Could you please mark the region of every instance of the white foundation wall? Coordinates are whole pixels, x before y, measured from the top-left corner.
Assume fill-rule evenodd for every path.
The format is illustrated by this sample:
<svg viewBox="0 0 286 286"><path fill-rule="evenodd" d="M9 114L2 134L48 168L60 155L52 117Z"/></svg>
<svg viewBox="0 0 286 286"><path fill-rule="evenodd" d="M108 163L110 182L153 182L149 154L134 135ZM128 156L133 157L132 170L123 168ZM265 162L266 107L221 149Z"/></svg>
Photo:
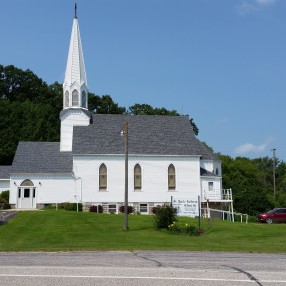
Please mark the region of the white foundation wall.
<svg viewBox="0 0 286 286"><path fill-rule="evenodd" d="M128 189L129 203L138 202L170 202L172 197L197 197L201 192L200 167L200 162L198 157L151 157L129 156ZM74 159L74 172L77 179L77 192L82 195L82 202L97 203L113 203L124 202L125 182L125 165L124 156L76 156ZM107 190L99 190L99 167L103 162L107 168ZM168 190L168 168L171 163L175 166L176 174L176 190ZM142 190L134 190L134 167L137 163L141 166L142 178Z"/></svg>
<svg viewBox="0 0 286 286"><path fill-rule="evenodd" d="M65 202L76 202L77 197L75 197L76 193L76 182L72 176L47 176L49 175L35 176L30 175L28 176L11 176L10 194L10 198L9 203L14 204L17 208L18 202L18 189L23 181L27 179L32 181L36 190L35 200L36 198L36 204L51 204Z"/></svg>

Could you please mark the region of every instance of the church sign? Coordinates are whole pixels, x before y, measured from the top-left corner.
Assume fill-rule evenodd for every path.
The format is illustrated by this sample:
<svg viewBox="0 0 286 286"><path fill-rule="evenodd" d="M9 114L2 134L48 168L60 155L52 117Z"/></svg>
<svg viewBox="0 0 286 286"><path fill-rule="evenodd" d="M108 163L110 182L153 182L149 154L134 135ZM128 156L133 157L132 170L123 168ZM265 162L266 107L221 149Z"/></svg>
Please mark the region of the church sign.
<svg viewBox="0 0 286 286"><path fill-rule="evenodd" d="M199 198L173 198L172 201L172 206L177 209L177 215L179 216L198 217L199 215Z"/></svg>

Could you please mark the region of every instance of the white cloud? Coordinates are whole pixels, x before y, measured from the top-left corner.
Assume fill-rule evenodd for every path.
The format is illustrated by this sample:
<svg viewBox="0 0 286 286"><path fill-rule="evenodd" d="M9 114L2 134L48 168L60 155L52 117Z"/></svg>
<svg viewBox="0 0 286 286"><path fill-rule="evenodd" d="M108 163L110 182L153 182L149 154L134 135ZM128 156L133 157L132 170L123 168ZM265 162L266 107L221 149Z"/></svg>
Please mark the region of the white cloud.
<svg viewBox="0 0 286 286"><path fill-rule="evenodd" d="M235 149L235 153L242 155L249 153L259 153L265 151L268 146L268 144L255 145L250 143L246 143L246 144L241 145L236 148Z"/></svg>
<svg viewBox="0 0 286 286"><path fill-rule="evenodd" d="M241 0L239 4L236 7L237 10L239 14L244 15L254 12L258 11L261 8L272 5L277 3L278 0Z"/></svg>

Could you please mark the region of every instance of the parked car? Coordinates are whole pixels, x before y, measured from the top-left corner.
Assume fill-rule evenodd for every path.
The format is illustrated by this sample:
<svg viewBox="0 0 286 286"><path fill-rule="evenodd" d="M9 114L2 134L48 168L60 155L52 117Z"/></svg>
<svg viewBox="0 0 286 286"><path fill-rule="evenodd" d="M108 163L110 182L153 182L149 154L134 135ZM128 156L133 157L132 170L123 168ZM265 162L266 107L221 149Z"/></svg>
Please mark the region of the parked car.
<svg viewBox="0 0 286 286"><path fill-rule="evenodd" d="M266 213L259 214L257 217L257 221L261 222L265 222L269 224L273 223L274 222L286 222L286 208L276 208Z"/></svg>

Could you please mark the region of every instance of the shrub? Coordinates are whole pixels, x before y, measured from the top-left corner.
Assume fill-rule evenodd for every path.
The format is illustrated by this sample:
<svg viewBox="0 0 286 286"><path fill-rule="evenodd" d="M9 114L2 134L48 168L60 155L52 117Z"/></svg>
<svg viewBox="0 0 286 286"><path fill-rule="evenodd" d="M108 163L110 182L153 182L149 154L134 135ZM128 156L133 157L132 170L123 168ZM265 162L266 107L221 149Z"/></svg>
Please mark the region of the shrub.
<svg viewBox="0 0 286 286"><path fill-rule="evenodd" d="M82 204L80 203L76 204L78 203L63 202L63 203L58 204L58 209L73 211L77 211L77 204L78 206L78 211L82 211Z"/></svg>
<svg viewBox="0 0 286 286"><path fill-rule="evenodd" d="M0 197L0 209L10 209L11 207L8 201L4 198Z"/></svg>
<svg viewBox="0 0 286 286"><path fill-rule="evenodd" d="M188 224L184 223L177 223L175 222L168 226L168 231L174 234L186 234L190 236L198 236L203 234L203 230L193 225Z"/></svg>
<svg viewBox="0 0 286 286"><path fill-rule="evenodd" d="M157 207L153 207L151 210L152 214L156 214L161 207L162 206L155 206Z"/></svg>
<svg viewBox="0 0 286 286"><path fill-rule="evenodd" d="M89 210L89 212L103 213L103 209L102 205L90 205Z"/></svg>
<svg viewBox="0 0 286 286"><path fill-rule="evenodd" d="M7 191L2 191L0 194L0 198L4 199L8 202L6 203L9 203L9 190L5 190Z"/></svg>
<svg viewBox="0 0 286 286"><path fill-rule="evenodd" d="M167 227L175 222L176 222L176 209L166 205L163 206L159 208L158 209L155 214L155 224L156 228L161 229L165 228L165 229L169 228Z"/></svg>
<svg viewBox="0 0 286 286"><path fill-rule="evenodd" d="M127 213L128 211L128 215L129 214L134 212L134 207L130 206L128 206ZM121 207L120 205L119 211L122 213L124 213L125 207L123 204Z"/></svg>

